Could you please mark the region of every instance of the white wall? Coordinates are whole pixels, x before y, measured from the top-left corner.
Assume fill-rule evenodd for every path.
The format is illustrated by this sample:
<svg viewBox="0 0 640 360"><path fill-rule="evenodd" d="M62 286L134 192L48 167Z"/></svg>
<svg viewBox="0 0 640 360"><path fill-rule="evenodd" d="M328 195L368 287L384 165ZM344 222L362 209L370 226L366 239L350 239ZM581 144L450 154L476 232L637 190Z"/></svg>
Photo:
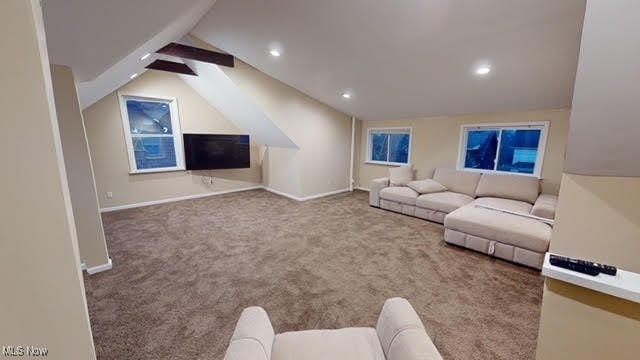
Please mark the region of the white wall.
<svg viewBox="0 0 640 360"><path fill-rule="evenodd" d="M0 134L0 160L4 166L0 198L0 280L3 288L0 298L0 340L2 346L26 346L47 347L49 359L87 360L95 357L81 272L78 247L55 110L42 16L38 0L5 0L0 3L0 48L10 50L11 54L0 58L0 105L3 110L3 130Z"/></svg>
<svg viewBox="0 0 640 360"><path fill-rule="evenodd" d="M567 154L567 173L563 176L556 219L549 252L610 264L629 271L640 273L640 177L584 176L584 172L602 175L617 173L628 175L640 175L638 136L640 129L638 123L639 103L637 97L639 86L640 43L637 36L640 32L640 3L636 0L622 0L612 1L588 0L570 126ZM543 296L537 352L537 359L638 359L640 352L640 304L556 280L546 278Z"/></svg>
<svg viewBox="0 0 640 360"><path fill-rule="evenodd" d="M570 131L569 144L567 152L566 172L575 174L609 176L631 176L640 177L640 162L638 158L640 150L638 113L640 115L640 67L638 63L640 56L640 43L637 38L640 30L640 0L617 0L615 1L589 1L586 12L573 100L573 116L580 121L573 121Z"/></svg>
<svg viewBox="0 0 640 360"><path fill-rule="evenodd" d="M187 196L195 196L261 185L261 160L258 146L251 146L251 167L247 169L217 170L188 172L181 171L147 174L129 174L129 163L118 96L118 92L114 92L83 111L83 115L93 163L100 205L103 209ZM182 133L216 133L239 134L244 133L230 122L175 74L158 71L147 71L118 90L123 93L162 98L176 98L181 125ZM214 176L213 186L205 185L202 181L202 176ZM113 198L107 198L107 192L113 192Z"/></svg>
<svg viewBox="0 0 640 360"><path fill-rule="evenodd" d="M234 68L220 67L227 75L299 148L296 155L291 151L274 151L270 146L269 159L268 182L266 186L297 197L306 197L349 188L350 147L351 137L351 117L322 103L236 59ZM217 50L209 44L193 36L192 40L196 46L213 50Z"/></svg>
<svg viewBox="0 0 640 360"><path fill-rule="evenodd" d="M51 70L59 130L60 132L67 175L80 252L81 261L89 268L109 263L107 247L100 214L94 178L83 121L77 94L73 73L69 67L60 65L52 65Z"/></svg>

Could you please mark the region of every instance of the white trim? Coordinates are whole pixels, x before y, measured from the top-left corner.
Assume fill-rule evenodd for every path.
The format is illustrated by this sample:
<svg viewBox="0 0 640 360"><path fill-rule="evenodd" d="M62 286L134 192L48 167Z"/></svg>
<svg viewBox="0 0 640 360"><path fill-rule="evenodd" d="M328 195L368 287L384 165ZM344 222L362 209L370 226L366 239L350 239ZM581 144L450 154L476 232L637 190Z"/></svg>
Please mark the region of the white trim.
<svg viewBox="0 0 640 360"><path fill-rule="evenodd" d="M300 197L280 191L264 186L252 186L243 188L200 194L177 197L159 200L123 205L105 208L101 208L99 212L109 212L154 205L194 199L239 192L262 189L287 198L301 202L338 194L351 191L347 188L338 190L304 197Z"/></svg>
<svg viewBox="0 0 640 360"><path fill-rule="evenodd" d="M86 264L85 266L86 270L89 275L92 275L100 272L107 271L112 269L112 260L109 258L107 263L105 264L100 265L92 267L86 268Z"/></svg>
<svg viewBox="0 0 640 360"><path fill-rule="evenodd" d="M389 162L375 161L369 160L364 162L366 164L374 165L391 166L405 166L409 164L408 162L407 164L403 163Z"/></svg>
<svg viewBox="0 0 640 360"><path fill-rule="evenodd" d="M492 174L504 174L535 177L541 179L550 122L548 121L535 121L533 122L507 123L473 124L460 125L460 133L458 153L456 168L459 170ZM541 133L538 145L537 154L534 170L532 174L503 171L497 170L498 162L500 154L500 145L502 134L502 130L518 130L528 128L540 129ZM467 139L469 138L465 135L471 130L499 130L499 135L496 156L494 160L494 169L480 169L466 168L464 165L466 157Z"/></svg>
<svg viewBox="0 0 640 360"><path fill-rule="evenodd" d="M180 117L176 97L152 97L129 93L118 92L118 96L123 127L123 131L129 160L129 174L148 173L175 171L185 170L184 149L181 129L180 124ZM168 104L170 110L172 129L172 134L148 134L136 135L136 137L169 137L173 139L174 143L174 151L176 159L176 167L144 169L137 169L133 144L132 135L130 132L130 126L126 102L129 99Z"/></svg>
<svg viewBox="0 0 640 360"><path fill-rule="evenodd" d="M263 185L263 189L269 192L288 198L294 200L298 201L302 201L302 198L277 190L264 186Z"/></svg>
<svg viewBox="0 0 640 360"><path fill-rule="evenodd" d="M80 269L81 271L85 271L87 268L85 263L83 261L80 266Z"/></svg>
<svg viewBox="0 0 640 360"><path fill-rule="evenodd" d="M349 188L344 188L346 189L342 189L333 191L309 196L302 198L301 202L302 201L314 200L315 199L326 197L343 193L347 192L351 192Z"/></svg>
<svg viewBox="0 0 640 360"><path fill-rule="evenodd" d="M302 202L329 196L338 194L351 191L348 188L342 189L334 191L312 195L304 197L300 197L293 195L277 190L267 187L263 187L264 190L268 191L281 196L297 201Z"/></svg>
<svg viewBox="0 0 640 360"><path fill-rule="evenodd" d="M368 128L367 130L366 157L364 162L368 164L384 165L397 166L402 166L406 165L411 164L411 153L413 137L413 127L382 127L380 128ZM399 163L393 162L377 161L371 160L371 149L372 145L371 140L372 132L388 133L403 134L408 131L409 136L408 153L407 163ZM389 152L390 141L388 141L387 157Z"/></svg>
<svg viewBox="0 0 640 360"><path fill-rule="evenodd" d="M241 188L214 192L184 196L151 201L131 204L117 206L105 208L101 208L99 212L108 212L121 210L142 207L173 202L200 198L212 196L232 193L259 189L263 189L264 187L260 185L256 186Z"/></svg>
<svg viewBox="0 0 640 360"><path fill-rule="evenodd" d="M625 299L636 303L640 303L640 274L618 268L615 276L604 274L600 274L592 276L573 271L556 266L550 264L549 258L551 253L547 252L543 263L542 274L547 277L555 279L569 283L613 296Z"/></svg>
<svg viewBox="0 0 640 360"><path fill-rule="evenodd" d="M363 191L370 192L370 189L368 188L363 187L359 186L357 187L355 187L355 189Z"/></svg>
<svg viewBox="0 0 640 360"><path fill-rule="evenodd" d="M351 141L350 158L349 181L349 190L353 192L354 182L354 173L355 151L355 128L356 120L354 116L352 116L351 119Z"/></svg>

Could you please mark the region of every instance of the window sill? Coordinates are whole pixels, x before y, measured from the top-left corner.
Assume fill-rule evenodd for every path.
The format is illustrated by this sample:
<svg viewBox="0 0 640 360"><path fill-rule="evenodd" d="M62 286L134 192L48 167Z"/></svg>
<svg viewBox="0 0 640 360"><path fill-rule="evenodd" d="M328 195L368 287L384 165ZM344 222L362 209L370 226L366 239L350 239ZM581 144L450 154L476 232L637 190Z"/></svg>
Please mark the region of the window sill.
<svg viewBox="0 0 640 360"><path fill-rule="evenodd" d="M480 169L468 168L462 168L458 167L457 170L463 171L480 173L484 174L493 175L511 175L520 176L533 177L538 179L542 179L541 175L537 174L518 173L516 172L499 171L493 170Z"/></svg>
<svg viewBox="0 0 640 360"><path fill-rule="evenodd" d="M405 166L409 164L407 163L400 163L390 162L376 161L372 161L370 160L363 163L373 165L392 166Z"/></svg>
<svg viewBox="0 0 640 360"><path fill-rule="evenodd" d="M136 175L149 174L160 173L177 172L186 171L186 168L159 168L155 169L135 170L129 172L129 175Z"/></svg>

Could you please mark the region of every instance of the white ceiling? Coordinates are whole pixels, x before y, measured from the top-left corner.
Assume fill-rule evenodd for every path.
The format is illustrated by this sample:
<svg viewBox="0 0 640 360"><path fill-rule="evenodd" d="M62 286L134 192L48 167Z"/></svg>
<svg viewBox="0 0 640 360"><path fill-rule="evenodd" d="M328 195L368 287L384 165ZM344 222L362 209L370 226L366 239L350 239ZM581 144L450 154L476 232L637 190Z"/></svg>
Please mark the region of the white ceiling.
<svg viewBox="0 0 640 360"><path fill-rule="evenodd" d="M77 81L86 81L94 79L149 40L161 32L175 20L204 1L202 0L86 0L43 0L43 10L50 62L70 66L74 71ZM203 15L214 2L214 0L206 0L209 6L202 9L199 18Z"/></svg>
<svg viewBox="0 0 640 360"><path fill-rule="evenodd" d="M367 120L564 107L570 106L576 69L585 0L412 0L396 1L342 0L306 1L292 0L219 0L192 32L200 38L319 100L345 112ZM473 74L473 67L482 62L490 64L492 71L487 77L479 78ZM274 58L268 54L270 45L275 43L281 47L282 57ZM341 99L343 90L351 90L354 96L349 100Z"/></svg>

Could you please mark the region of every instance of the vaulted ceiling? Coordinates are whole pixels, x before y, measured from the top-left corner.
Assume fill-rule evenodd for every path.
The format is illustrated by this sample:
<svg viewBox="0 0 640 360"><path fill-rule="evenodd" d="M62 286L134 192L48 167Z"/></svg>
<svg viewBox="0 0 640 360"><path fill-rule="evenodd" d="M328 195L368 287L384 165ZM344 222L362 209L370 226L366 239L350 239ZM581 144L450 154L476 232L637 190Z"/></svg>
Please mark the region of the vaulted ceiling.
<svg viewBox="0 0 640 360"><path fill-rule="evenodd" d="M341 0L308 1L286 0L219 0L192 32L197 36L284 82L336 108L364 119L386 119L453 114L568 107L571 103L585 4L585 0L475 0L407 0L401 1ZM473 74L474 67L482 63L490 64L492 70L487 76L479 77ZM270 45L279 47L282 54L278 59L269 55ZM341 97L343 90L354 94L348 101Z"/></svg>
<svg viewBox="0 0 640 360"><path fill-rule="evenodd" d="M387 119L454 114L568 107L571 103L585 4L585 0L409 0L401 1L341 0L308 1L286 0L109 0L45 0L44 12L51 62L72 66L80 85L80 96L84 105L90 104L127 81L129 74L142 70L139 58L147 49L152 51L183 36L188 31L270 75L341 111L365 119ZM490 65L491 73L478 77L473 71L481 64ZM268 54L275 47L282 53L277 59ZM353 95L349 100L340 96L346 90Z"/></svg>
<svg viewBox="0 0 640 360"><path fill-rule="evenodd" d="M96 77L147 41L162 31L174 20L202 1L198 0L153 0L43 0L43 9L50 61L57 64L63 64L72 67L79 81L87 81ZM209 7L205 8L202 16L214 2L207 0Z"/></svg>

